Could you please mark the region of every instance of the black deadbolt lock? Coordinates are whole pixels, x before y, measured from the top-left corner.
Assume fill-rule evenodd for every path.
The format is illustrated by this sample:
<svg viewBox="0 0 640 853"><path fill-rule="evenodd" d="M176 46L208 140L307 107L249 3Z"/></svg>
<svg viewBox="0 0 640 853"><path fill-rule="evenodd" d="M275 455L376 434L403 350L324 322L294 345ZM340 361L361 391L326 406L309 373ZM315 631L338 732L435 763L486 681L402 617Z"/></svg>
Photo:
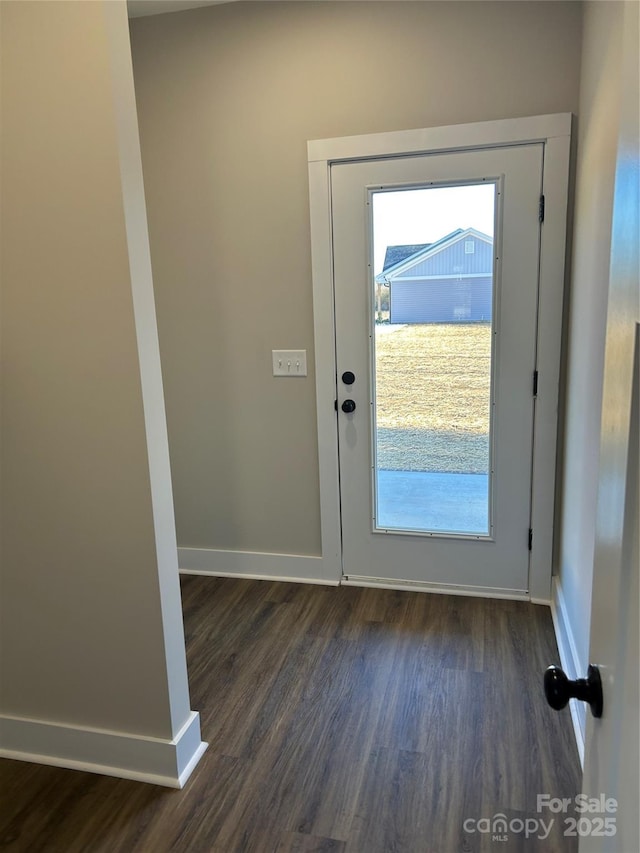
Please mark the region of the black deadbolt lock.
<svg viewBox="0 0 640 853"><path fill-rule="evenodd" d="M348 385L352 385L355 380L355 374L351 371L345 371L342 375L342 380L344 384Z"/></svg>

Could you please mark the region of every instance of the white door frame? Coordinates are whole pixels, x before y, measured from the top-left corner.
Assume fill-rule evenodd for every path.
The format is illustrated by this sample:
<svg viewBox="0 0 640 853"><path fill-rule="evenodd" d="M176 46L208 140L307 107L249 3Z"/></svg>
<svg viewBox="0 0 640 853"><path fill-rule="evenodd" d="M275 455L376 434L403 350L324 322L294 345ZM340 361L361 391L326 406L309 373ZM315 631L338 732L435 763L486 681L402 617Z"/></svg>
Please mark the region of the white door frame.
<svg viewBox="0 0 640 853"><path fill-rule="evenodd" d="M317 416L321 516L322 574L326 582L337 582L342 576L342 560L337 426L335 409L336 381L330 166L339 162L407 155L450 152L521 144L544 143L543 192L546 204L541 239L537 348L538 394L535 402L532 486L532 549L530 555L529 600L550 604L553 543L558 407L571 126L571 113L541 116L319 140L308 141Z"/></svg>

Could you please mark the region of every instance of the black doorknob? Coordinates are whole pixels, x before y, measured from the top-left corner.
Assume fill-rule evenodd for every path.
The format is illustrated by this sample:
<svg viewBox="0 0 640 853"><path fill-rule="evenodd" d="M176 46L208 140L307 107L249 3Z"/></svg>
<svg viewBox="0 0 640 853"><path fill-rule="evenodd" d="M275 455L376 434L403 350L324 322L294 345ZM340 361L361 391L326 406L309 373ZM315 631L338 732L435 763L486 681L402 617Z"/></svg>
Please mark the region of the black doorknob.
<svg viewBox="0 0 640 853"><path fill-rule="evenodd" d="M342 382L347 385L352 385L355 381L355 374L351 371L345 371L342 375Z"/></svg>
<svg viewBox="0 0 640 853"><path fill-rule="evenodd" d="M347 399L343 401L341 408L343 412L347 413L351 413L355 411L356 407L355 400Z"/></svg>
<svg viewBox="0 0 640 853"><path fill-rule="evenodd" d="M587 679L570 680L561 668L554 666L549 666L544 674L544 689L546 698L550 706L556 710L560 710L566 706L572 697L588 703L590 707L592 715L597 718L601 718L603 711L603 695L601 678L597 666L589 665Z"/></svg>

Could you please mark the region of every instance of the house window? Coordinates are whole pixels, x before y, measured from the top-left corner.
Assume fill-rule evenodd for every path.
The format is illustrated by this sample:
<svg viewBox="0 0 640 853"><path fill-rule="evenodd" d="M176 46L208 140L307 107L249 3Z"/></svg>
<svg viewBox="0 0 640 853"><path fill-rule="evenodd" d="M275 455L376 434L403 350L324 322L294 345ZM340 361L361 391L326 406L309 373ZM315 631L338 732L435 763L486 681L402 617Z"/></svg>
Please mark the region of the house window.
<svg viewBox="0 0 640 853"><path fill-rule="evenodd" d="M465 249L464 247L465 254L474 254L475 252L475 243L472 239L471 241L465 241Z"/></svg>

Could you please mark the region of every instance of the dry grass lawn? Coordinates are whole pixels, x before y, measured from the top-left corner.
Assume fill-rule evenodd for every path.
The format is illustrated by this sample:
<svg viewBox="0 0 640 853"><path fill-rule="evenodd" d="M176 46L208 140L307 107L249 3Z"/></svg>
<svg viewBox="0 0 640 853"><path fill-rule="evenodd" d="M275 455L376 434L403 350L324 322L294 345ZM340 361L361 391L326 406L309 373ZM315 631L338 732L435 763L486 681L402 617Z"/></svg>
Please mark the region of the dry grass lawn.
<svg viewBox="0 0 640 853"><path fill-rule="evenodd" d="M378 467L393 470L416 470L485 473L488 467L488 442L490 407L491 326L487 324L456 324L407 325L394 330L379 326L376 335L376 359L378 454Z"/></svg>

